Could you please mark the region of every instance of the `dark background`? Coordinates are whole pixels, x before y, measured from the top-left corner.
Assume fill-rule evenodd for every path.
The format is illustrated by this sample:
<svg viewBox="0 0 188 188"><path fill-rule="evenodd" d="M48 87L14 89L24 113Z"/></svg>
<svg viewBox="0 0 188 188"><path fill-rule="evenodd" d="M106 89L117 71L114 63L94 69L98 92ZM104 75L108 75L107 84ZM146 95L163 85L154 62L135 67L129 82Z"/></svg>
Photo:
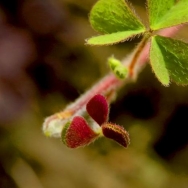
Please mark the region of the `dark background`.
<svg viewBox="0 0 188 188"><path fill-rule="evenodd" d="M47 138L42 134L42 125L44 118L62 109L109 72L106 59L113 54L120 59L126 57L138 43L140 39L108 47L90 47L84 45L84 40L96 34L89 25L88 14L96 0L0 0L0 7L0 188L73 188L77 187L84 188L112 188L116 187L121 188L186 188L188 184L188 110L187 87L178 86L173 83L168 87L162 86L155 77L149 65L143 70L135 83L129 84L119 91L116 101L111 105L110 120L124 126L130 132L131 144L129 148L125 149L113 142L104 138L98 140L94 143L87 147L73 150L66 148L59 139ZM133 0L132 3L143 20L147 24L145 5L145 1ZM187 28L186 27L176 36L181 39L186 39Z"/></svg>

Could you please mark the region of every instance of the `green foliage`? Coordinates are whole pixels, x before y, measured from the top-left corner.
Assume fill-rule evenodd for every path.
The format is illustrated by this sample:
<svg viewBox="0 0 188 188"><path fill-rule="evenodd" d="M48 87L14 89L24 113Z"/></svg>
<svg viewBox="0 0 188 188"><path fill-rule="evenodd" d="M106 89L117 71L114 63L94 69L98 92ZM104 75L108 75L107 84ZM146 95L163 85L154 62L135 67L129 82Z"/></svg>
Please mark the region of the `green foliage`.
<svg viewBox="0 0 188 188"><path fill-rule="evenodd" d="M120 32L109 34L102 35L94 37L91 38L87 40L87 44L92 45L111 45L116 43L123 42L136 35L142 33L142 30L139 30L135 31L128 31Z"/></svg>
<svg viewBox="0 0 188 188"><path fill-rule="evenodd" d="M188 44L184 43L184 42L160 36L152 36L152 32L160 29L177 25L188 22L188 0L148 0L149 30L146 32L146 28L138 18L133 12L128 5L126 1L122 0L99 0L94 6L91 12L90 17L90 22L93 28L104 35L93 37L87 40L87 44L92 45L108 45L124 41L136 35L141 34L145 36L149 34L151 38L150 57L151 65L153 70L155 74L159 80L163 85L169 85L171 79L178 84L184 85L188 84L188 54ZM110 58L109 60L109 64L113 72L120 78L124 78L128 75L127 70L118 60ZM115 69L113 67L115 61Z"/></svg>
<svg viewBox="0 0 188 188"><path fill-rule="evenodd" d="M169 85L170 81L168 70L167 71L166 66L163 58L163 54L162 54L159 46L156 40L156 37L152 37L152 41L150 51L150 59L151 65L153 70L160 82L164 85Z"/></svg>
<svg viewBox="0 0 188 188"><path fill-rule="evenodd" d="M128 69L124 66L122 65L120 61L113 57L110 57L108 60L109 65L111 69L118 78L123 79L128 75Z"/></svg>
<svg viewBox="0 0 188 188"><path fill-rule="evenodd" d="M148 0L148 4L149 20L150 28L154 30L155 30L157 24L162 20L163 20L163 17L170 9L175 3L175 0Z"/></svg>
<svg viewBox="0 0 188 188"><path fill-rule="evenodd" d="M181 84L183 85L188 84L188 44L184 43L184 42L173 39L160 36L154 36L156 37L152 37L152 43L151 47L150 56L151 64L155 73L158 78L164 85L168 85L169 83L169 77L171 77L172 81L176 82L177 84Z"/></svg>
<svg viewBox="0 0 188 188"><path fill-rule="evenodd" d="M99 45L112 44L123 41L133 36L144 32L145 30L145 26L140 22L136 16L128 6L125 2L124 0L99 0L94 6L90 14L90 22L93 28L97 31L105 35L94 37L86 42L89 44L94 45Z"/></svg>
<svg viewBox="0 0 188 188"><path fill-rule="evenodd" d="M177 4L176 5L174 0L156 0L158 1L153 0L149 0L150 4L149 3L150 22L150 28L154 30L173 26L181 24L188 22L188 0L179 0Z"/></svg>

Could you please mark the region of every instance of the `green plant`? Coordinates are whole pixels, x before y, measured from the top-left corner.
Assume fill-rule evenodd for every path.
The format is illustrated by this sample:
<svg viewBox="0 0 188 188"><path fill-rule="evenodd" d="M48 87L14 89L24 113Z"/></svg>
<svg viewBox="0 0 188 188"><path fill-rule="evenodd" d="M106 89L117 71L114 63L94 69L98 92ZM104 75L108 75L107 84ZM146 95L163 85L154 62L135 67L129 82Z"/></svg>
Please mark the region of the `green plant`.
<svg viewBox="0 0 188 188"><path fill-rule="evenodd" d="M134 80L137 76L147 58L147 51L149 51L149 58L152 69L159 81L164 85L169 85L171 80L180 85L184 85L188 84L188 52L188 44L175 39L169 38L170 35L174 34L180 26L176 26L188 22L188 0L180 0L176 2L175 0L148 0L148 6L149 26L145 26L139 19L125 0L99 0L92 9L90 15L90 23L95 30L103 34L86 40L87 45L111 45L116 43L123 42L138 35L138 36L142 35L143 38L138 46L132 54L131 58L122 63L113 57L109 58L108 62L111 69L115 75L110 73L84 94L74 103L70 105L62 112L57 113L47 118L43 126L43 131L47 136L62 137L63 142L69 147L73 148L86 145L93 141L96 138L103 135L116 141L123 146L127 147L129 143L129 135L123 127L108 122L108 105L114 98L114 96L119 88L125 85L126 81ZM148 45L150 43L150 51Z"/></svg>
<svg viewBox="0 0 188 188"><path fill-rule="evenodd" d="M99 0L95 5L92 10L90 16L90 22L92 26L95 30L104 34L99 36L93 37L87 40L87 44L92 45L110 45L115 43L122 42L138 35L143 35L143 40L141 42L151 40L150 56L150 60L151 64L153 70L160 82L164 85L169 85L170 79L178 84L188 84L188 65L187 61L188 57L187 52L188 48L188 44L181 41L170 38L167 38L154 33L160 29L174 26L188 22L188 0L180 0L177 2L174 0L148 0L148 6L149 26L146 27L138 18L124 0ZM130 68L130 72L132 71Z"/></svg>

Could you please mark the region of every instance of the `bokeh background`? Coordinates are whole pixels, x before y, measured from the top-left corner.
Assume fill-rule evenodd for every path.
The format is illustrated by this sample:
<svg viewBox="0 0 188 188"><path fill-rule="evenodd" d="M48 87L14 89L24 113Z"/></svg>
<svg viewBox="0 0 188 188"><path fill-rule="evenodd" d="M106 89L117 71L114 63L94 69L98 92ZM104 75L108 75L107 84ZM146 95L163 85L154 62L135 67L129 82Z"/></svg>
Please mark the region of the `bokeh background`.
<svg viewBox="0 0 188 188"><path fill-rule="evenodd" d="M88 14L96 0L0 0L0 7L0 188L107 188L188 188L188 88L172 84L168 87L162 86L155 77L148 64L143 71L136 82L127 85L119 91L116 101L111 105L110 120L124 126L130 132L131 144L129 148L125 149L112 141L102 138L87 147L78 149L68 149L59 139L47 138L43 135L41 128L44 118L64 108L68 104L73 101L109 72L106 59L113 54L120 59L126 57L138 43L140 39L135 39L128 42L108 47L90 47L84 45L84 40L96 34L89 25ZM145 1L135 0L132 3L142 19L147 23ZM186 40L187 36L186 26L176 37Z"/></svg>

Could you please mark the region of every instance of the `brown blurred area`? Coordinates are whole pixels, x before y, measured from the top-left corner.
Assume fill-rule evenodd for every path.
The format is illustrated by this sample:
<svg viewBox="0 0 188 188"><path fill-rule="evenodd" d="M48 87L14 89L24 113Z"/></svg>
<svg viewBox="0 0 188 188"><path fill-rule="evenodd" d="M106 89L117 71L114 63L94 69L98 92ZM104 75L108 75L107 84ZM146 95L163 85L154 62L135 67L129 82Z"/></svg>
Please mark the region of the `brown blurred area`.
<svg viewBox="0 0 188 188"><path fill-rule="evenodd" d="M112 142L102 138L87 147L73 150L66 148L59 139L51 139L44 136L41 129L44 118L62 109L90 87L98 80L104 76L109 70L106 64L106 59L113 54L120 59L126 56L138 43L139 39L108 47L90 47L84 45L84 40L96 34L89 25L88 17L90 9L96 1L92 0L1 0L0 5L0 188L111 188L187 188L188 182L188 114L188 101L187 96L188 88L179 86L172 83L169 88L163 86L157 81L148 64L140 75L137 82L127 85L118 93L117 100L111 105L110 120L122 125L130 132L131 144L127 150ZM144 1L135 0L131 2L144 20L146 15ZM187 38L187 28L179 34L179 38Z"/></svg>

